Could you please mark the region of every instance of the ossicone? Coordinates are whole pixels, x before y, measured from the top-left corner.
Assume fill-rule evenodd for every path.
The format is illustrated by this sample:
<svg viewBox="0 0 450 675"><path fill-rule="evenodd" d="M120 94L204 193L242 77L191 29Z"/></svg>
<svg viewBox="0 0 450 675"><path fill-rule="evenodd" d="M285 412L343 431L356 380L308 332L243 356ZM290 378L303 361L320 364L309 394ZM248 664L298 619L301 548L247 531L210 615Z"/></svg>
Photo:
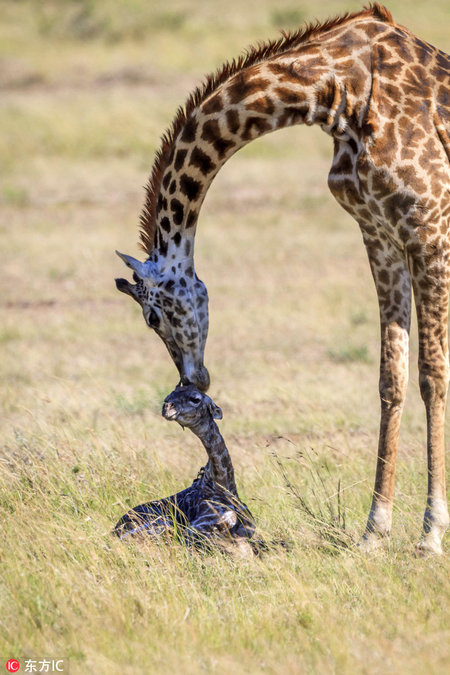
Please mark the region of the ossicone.
<svg viewBox="0 0 450 675"><path fill-rule="evenodd" d="M156 285L157 281L158 271L155 263L149 260L145 262L141 262L129 255L123 254L116 250L116 253L130 269L132 269L139 279L145 280Z"/></svg>

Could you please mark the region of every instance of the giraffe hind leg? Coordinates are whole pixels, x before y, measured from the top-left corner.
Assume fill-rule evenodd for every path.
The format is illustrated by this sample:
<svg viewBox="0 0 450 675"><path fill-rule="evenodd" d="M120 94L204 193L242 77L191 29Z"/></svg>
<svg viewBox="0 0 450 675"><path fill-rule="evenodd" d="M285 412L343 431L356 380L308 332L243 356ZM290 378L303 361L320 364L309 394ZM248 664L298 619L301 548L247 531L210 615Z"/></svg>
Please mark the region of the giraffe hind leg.
<svg viewBox="0 0 450 675"><path fill-rule="evenodd" d="M448 349L448 276L445 266L436 263L428 269L426 279L422 278L413 281L417 313L419 336L419 382L421 394L426 409L427 425L427 464L428 482L427 503L424 516L423 529L418 549L422 554L443 552L441 542L449 523L449 517L446 496L445 467L445 441L444 436L445 414L449 374ZM445 260L446 256L442 254L441 259Z"/></svg>

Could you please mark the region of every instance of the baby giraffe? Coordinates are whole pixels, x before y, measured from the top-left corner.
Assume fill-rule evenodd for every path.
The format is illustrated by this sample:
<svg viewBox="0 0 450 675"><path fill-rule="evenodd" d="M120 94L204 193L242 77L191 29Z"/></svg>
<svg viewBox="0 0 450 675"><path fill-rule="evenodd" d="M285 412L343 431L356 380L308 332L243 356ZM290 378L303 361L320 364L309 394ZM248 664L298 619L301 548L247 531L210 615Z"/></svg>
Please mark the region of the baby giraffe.
<svg viewBox="0 0 450 675"><path fill-rule="evenodd" d="M207 394L200 392L193 384L176 388L165 400L162 409L162 415L169 421L177 421L183 428L187 427L200 439L206 450L209 461L201 470L191 486L174 495L137 506L122 517L115 527L115 532L121 539L134 534L142 533L158 536L165 534L172 534L190 544L198 545L214 537L244 546L244 540L252 537L255 529L254 520L248 508L239 498L237 491L231 459L223 438L214 419L222 419L222 411Z"/></svg>

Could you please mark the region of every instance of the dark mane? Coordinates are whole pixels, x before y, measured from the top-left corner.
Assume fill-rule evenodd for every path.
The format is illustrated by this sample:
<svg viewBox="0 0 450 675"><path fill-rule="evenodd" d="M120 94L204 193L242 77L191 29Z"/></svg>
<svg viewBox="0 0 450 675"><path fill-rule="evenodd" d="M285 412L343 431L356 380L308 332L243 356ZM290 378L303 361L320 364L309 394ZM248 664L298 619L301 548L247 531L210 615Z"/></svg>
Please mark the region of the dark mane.
<svg viewBox="0 0 450 675"><path fill-rule="evenodd" d="M164 171L167 165L175 141L191 113L221 85L235 74L268 58L284 53L292 48L328 31L356 19L363 18L371 16L379 20L390 23L394 23L392 16L386 8L376 3L372 3L359 12L350 13L322 22L317 21L306 25L294 32L283 32L280 38L249 47L244 54L229 62L225 62L216 72L207 76L203 84L196 88L189 96L184 106L179 107L172 123L168 130L163 134L160 147L156 154L151 174L146 187L146 200L140 218L141 229L140 234L142 248L149 256L153 250L156 226L156 204Z"/></svg>

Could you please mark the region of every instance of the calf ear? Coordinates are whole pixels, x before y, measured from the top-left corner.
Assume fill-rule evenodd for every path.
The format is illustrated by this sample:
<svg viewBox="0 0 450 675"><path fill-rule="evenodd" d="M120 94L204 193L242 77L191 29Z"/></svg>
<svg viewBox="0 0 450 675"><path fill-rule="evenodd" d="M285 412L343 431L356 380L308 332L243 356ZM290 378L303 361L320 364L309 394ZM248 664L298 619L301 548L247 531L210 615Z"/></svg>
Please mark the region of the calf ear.
<svg viewBox="0 0 450 675"><path fill-rule="evenodd" d="M214 403L211 399L209 399L208 408L209 406L209 411L210 411L213 418L214 419L218 419L218 420L222 419L223 415L221 408Z"/></svg>

